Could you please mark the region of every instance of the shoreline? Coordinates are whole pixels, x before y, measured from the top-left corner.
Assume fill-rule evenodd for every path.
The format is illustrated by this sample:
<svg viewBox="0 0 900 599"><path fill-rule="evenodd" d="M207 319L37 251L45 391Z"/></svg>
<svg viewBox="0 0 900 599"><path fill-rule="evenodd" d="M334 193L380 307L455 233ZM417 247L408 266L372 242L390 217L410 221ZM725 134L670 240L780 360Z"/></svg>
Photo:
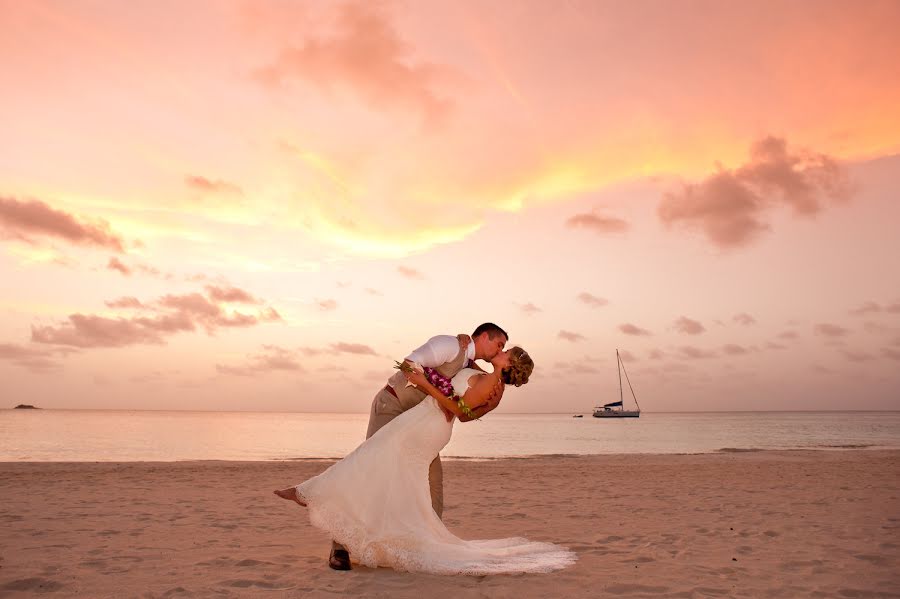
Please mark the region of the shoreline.
<svg viewBox="0 0 900 599"><path fill-rule="evenodd" d="M510 460L534 460L558 458L586 459L597 458L718 456L748 454L809 453L822 452L822 453L863 451L868 452L900 452L900 446L888 446L872 444L849 444L791 448L743 448L727 447L709 451L656 453L650 452L578 454L574 453L536 454L501 456L440 456L443 462L488 462ZM0 460L0 465L17 464L143 464L226 463L246 464L259 463L288 463L309 462L313 463L332 462L340 460L346 456L334 456L330 457L308 457L237 460L225 458L160 460Z"/></svg>

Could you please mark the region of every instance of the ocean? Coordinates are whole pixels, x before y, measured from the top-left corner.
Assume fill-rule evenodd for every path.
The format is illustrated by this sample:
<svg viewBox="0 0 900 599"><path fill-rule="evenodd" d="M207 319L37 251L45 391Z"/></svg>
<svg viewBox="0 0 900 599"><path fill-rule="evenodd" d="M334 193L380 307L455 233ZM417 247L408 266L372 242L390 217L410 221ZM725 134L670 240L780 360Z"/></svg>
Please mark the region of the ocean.
<svg viewBox="0 0 900 599"><path fill-rule="evenodd" d="M193 460L282 460L306 458L338 458L347 454L364 439L368 414L153 411L49 410L0 410L0 461L170 461ZM644 413L637 419L595 419L589 413L578 419L571 414L492 414L480 421L455 425L452 439L441 455L451 458L490 458L551 455L708 453L778 449L813 449L900 448L900 412L740 412Z"/></svg>

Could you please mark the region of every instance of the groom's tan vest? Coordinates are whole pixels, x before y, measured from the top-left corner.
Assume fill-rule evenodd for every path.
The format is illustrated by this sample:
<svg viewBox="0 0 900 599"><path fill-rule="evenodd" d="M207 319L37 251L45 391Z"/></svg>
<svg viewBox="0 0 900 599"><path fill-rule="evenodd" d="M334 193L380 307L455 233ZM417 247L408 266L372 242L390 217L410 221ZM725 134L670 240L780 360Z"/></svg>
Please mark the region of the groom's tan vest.
<svg viewBox="0 0 900 599"><path fill-rule="evenodd" d="M415 387L411 386L406 386L407 380L405 376L402 372L398 371L388 379L388 384L395 392L401 406L404 411L409 409L420 403L424 398L426 394ZM439 373L449 378L454 376L466 365L466 349L462 349L458 353L452 360L441 365L435 368Z"/></svg>

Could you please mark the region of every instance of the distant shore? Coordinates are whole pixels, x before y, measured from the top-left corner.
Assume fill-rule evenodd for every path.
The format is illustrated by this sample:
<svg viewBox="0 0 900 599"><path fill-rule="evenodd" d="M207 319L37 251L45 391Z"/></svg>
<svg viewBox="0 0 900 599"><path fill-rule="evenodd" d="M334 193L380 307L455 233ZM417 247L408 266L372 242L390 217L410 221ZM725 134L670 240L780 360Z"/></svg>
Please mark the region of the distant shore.
<svg viewBox="0 0 900 599"><path fill-rule="evenodd" d="M329 539L310 525L302 508L274 497L271 490L311 477L328 466L332 460L81 463L0 462L0 479L5 480L0 509L5 534L0 537L0 598L9 593L54 591L55 597L180 596L281 596L335 595L413 597L426 595L543 597L603 595L777 597L824 596L898 596L900 584L900 508L900 449L857 451L749 451L685 455L542 456L526 459L450 460L445 465L446 524L463 539L520 536L569 545L580 557L575 566L555 574L477 578L426 576L357 567L350 573L334 573L325 565Z"/></svg>

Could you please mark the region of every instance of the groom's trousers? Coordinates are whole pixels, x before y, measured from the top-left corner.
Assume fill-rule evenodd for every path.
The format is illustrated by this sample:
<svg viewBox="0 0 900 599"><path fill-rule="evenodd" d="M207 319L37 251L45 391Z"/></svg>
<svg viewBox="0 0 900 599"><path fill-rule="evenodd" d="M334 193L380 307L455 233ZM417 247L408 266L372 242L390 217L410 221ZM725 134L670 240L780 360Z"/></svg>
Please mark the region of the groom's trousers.
<svg viewBox="0 0 900 599"><path fill-rule="evenodd" d="M385 425L404 411L398 398L387 390L387 388L382 388L376 393L372 403L366 436L367 439ZM443 497L442 466L439 454L432 462L429 469L429 483L432 505L438 517L442 517L443 507ZM333 541L333 549L345 549L342 545Z"/></svg>

